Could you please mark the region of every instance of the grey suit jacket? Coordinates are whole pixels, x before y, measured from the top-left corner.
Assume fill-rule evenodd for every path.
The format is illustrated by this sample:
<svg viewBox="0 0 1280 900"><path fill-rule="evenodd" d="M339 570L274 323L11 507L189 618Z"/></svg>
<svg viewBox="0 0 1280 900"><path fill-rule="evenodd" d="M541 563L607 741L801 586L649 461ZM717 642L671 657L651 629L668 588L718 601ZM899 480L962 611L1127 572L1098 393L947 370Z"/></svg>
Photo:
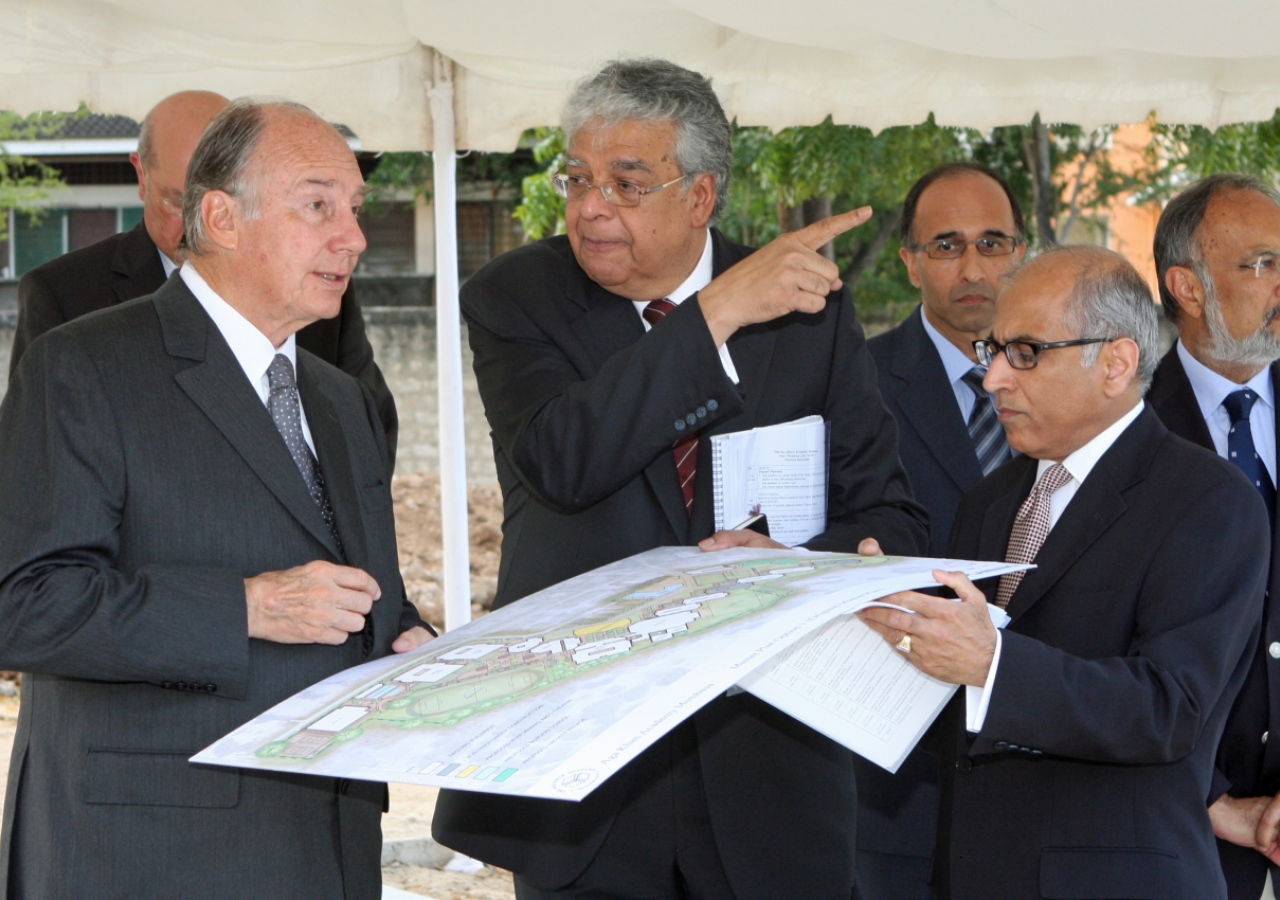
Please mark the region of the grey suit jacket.
<svg viewBox="0 0 1280 900"><path fill-rule="evenodd" d="M400 630L420 623L398 573L384 434L368 388L302 350L298 354L298 388L329 490L342 547L335 545L268 413L217 329L179 278L153 295L78 319L31 344L0 410L0 667L26 672L0 843L0 883L12 898L347 898L377 898L384 785L193 766L186 761L194 752L303 687L364 659L360 634L340 646L288 645L248 639L243 578L320 559L343 561L372 573L384 592L372 611L373 656L383 656Z"/></svg>

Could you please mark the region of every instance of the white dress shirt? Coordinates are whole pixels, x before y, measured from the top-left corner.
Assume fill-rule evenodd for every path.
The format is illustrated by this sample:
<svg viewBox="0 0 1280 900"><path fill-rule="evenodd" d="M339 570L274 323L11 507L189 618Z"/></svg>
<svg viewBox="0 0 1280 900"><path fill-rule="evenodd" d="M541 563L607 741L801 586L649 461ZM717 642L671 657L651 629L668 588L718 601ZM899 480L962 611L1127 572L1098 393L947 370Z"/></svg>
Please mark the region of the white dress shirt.
<svg viewBox="0 0 1280 900"><path fill-rule="evenodd" d="M1063 460L1062 464L1071 475L1071 480L1052 494L1050 500L1049 528L1051 532L1087 477L1100 459L1143 410L1144 404L1141 400L1133 409ZM995 650L985 683L982 687L966 686L966 727L969 732L979 732L983 726L996 677L1002 648L1002 633L997 629ZM1055 461L1041 458L1038 463L1036 477L1037 483Z"/></svg>
<svg viewBox="0 0 1280 900"><path fill-rule="evenodd" d="M712 242L709 229L706 234L703 252L689 277L666 298L678 305L707 286L713 279L713 259ZM726 342L719 347L719 354L725 373L734 384L738 384L739 378ZM643 317L643 313L649 301L632 301L647 333L652 327Z"/></svg>
<svg viewBox="0 0 1280 900"><path fill-rule="evenodd" d="M970 359L954 344L934 327L921 305L919 312L926 333L932 341L940 356L946 375L955 395L964 422L968 423L976 401L976 396L972 390L962 379L977 363Z"/></svg>
<svg viewBox="0 0 1280 900"><path fill-rule="evenodd" d="M296 373L296 344L294 335L290 335L279 348L274 347L266 336L215 292L190 264L181 267L181 277L214 323L233 353L249 381L265 406L270 394L270 384L267 372L276 355L283 354L288 358ZM303 408L299 401L303 437L314 455L316 451Z"/></svg>
<svg viewBox="0 0 1280 900"><path fill-rule="evenodd" d="M1224 459L1228 458L1228 437L1230 430L1230 418L1222 403L1229 394L1246 387L1257 394L1260 402L1255 402L1250 410L1249 423L1254 440L1255 449L1271 478L1272 484L1276 484L1276 407L1270 367L1266 367L1245 384L1238 384L1213 371L1193 357L1179 340L1177 352L1192 388L1213 441L1216 452Z"/></svg>
<svg viewBox="0 0 1280 900"><path fill-rule="evenodd" d="M179 264L175 263L162 251L157 248L157 252L160 258L166 280L171 276L173 272L179 268Z"/></svg>

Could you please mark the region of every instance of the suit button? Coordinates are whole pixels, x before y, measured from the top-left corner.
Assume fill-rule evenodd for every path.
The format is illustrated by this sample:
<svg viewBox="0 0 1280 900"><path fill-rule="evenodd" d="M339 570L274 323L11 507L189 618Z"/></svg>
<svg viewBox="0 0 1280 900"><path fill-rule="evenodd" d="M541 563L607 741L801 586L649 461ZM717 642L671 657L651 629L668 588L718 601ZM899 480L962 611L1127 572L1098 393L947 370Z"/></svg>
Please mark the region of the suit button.
<svg viewBox="0 0 1280 900"><path fill-rule="evenodd" d="M695 412L696 416L699 418L704 418L707 414L707 410L705 406L699 406Z"/></svg>
<svg viewBox="0 0 1280 900"><path fill-rule="evenodd" d="M1273 658L1280 659L1280 642L1272 642L1268 648L1269 655Z"/></svg>
<svg viewBox="0 0 1280 900"><path fill-rule="evenodd" d="M964 773L971 771L972 767L972 760L967 757L962 757L957 760L955 766L958 771Z"/></svg>
<svg viewBox="0 0 1280 900"><path fill-rule="evenodd" d="M674 422L674 427L677 432L682 431L686 429L686 425L685 420L681 419Z"/></svg>
<svg viewBox="0 0 1280 900"><path fill-rule="evenodd" d="M695 425L697 421L697 417L694 413L690 413L684 418L688 425Z"/></svg>
<svg viewBox="0 0 1280 900"><path fill-rule="evenodd" d="M996 750L1000 751L1004 751L1010 748L1010 746L1007 742L1003 741L996 741L993 746Z"/></svg>
<svg viewBox="0 0 1280 900"><path fill-rule="evenodd" d="M1265 745L1268 741L1269 731L1264 732L1261 738L1261 742Z"/></svg>
<svg viewBox="0 0 1280 900"><path fill-rule="evenodd" d="M161 687L164 689L174 689L174 683L167 681L162 683Z"/></svg>
<svg viewBox="0 0 1280 900"><path fill-rule="evenodd" d="M218 687L214 684L210 683L205 685L204 686L204 690L208 693L215 693Z"/></svg>
<svg viewBox="0 0 1280 900"><path fill-rule="evenodd" d="M706 407L708 411L714 412L718 410L718 402L713 399L709 399L706 403Z"/></svg>
<svg viewBox="0 0 1280 900"><path fill-rule="evenodd" d="M179 691L183 691L187 690L187 683L179 681L181 682L177 682L176 687Z"/></svg>

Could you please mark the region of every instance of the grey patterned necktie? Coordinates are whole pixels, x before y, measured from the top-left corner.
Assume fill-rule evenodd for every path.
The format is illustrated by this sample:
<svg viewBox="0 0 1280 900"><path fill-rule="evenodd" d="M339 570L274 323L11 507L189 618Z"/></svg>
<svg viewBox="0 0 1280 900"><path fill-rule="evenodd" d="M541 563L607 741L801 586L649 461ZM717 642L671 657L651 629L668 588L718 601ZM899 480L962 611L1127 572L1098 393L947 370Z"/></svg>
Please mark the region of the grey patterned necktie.
<svg viewBox="0 0 1280 900"><path fill-rule="evenodd" d="M1007 548L1006 562L1018 564L1032 564L1048 535L1050 530L1051 497L1056 491L1070 482L1073 476L1062 464L1056 463L1047 468L1017 512ZM1002 575L998 587L996 603L1000 608L1006 608L1025 574L1023 570Z"/></svg>
<svg viewBox="0 0 1280 900"><path fill-rule="evenodd" d="M270 389L267 407L303 479L309 494L318 507L326 526L340 549L342 545L338 535L322 472L303 435L299 397L296 385L293 367L287 356L277 353L267 371Z"/></svg>
<svg viewBox="0 0 1280 900"><path fill-rule="evenodd" d="M975 365L961 379L975 393L975 401L967 426L980 467L984 475L988 474L1012 456L990 396L982 385L987 369Z"/></svg>

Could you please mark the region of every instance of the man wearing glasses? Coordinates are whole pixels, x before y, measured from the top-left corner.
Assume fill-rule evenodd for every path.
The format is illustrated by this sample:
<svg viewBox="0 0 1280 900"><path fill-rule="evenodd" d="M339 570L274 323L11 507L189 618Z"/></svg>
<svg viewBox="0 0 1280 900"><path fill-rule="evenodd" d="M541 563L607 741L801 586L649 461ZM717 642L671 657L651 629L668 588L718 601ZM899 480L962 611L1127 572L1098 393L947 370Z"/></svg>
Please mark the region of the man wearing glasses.
<svg viewBox="0 0 1280 900"><path fill-rule="evenodd" d="M927 509L931 523L930 556L944 556L955 514L964 493L1011 456L989 394L982 384L986 369L977 363L973 341L989 337L1002 277L1020 260L1025 250L1022 213L1006 183L993 171L971 162L940 165L923 176L910 188L903 205L900 253L913 285L920 289L922 302L899 326L868 341L884 399L900 427L900 452L917 500ZM937 818L937 756L927 742L918 746L894 775L859 757L855 761L859 790L858 888L861 900L931 900L929 881Z"/></svg>
<svg viewBox="0 0 1280 900"><path fill-rule="evenodd" d="M182 236L182 200L188 162L207 123L229 103L225 97L208 91L183 91L162 99L144 118L137 151L129 156L138 178L138 194L143 203L143 219L134 228L46 262L24 274L19 283L19 312L9 368L11 378L31 342L49 330L84 315L157 291L182 263L179 242ZM374 395L387 440L390 460L394 464L398 423L394 400L375 362L352 286L348 285L338 316L309 325L297 334L298 345L363 382Z"/></svg>
<svg viewBox="0 0 1280 900"><path fill-rule="evenodd" d="M815 251L836 234L866 220L868 209L833 217L755 251L731 244L711 226L725 204L731 160L731 128L707 78L659 59L615 62L577 86L566 107L567 165L555 184L566 200L566 235L514 250L482 269L464 288L462 302L505 500L504 540L496 607L608 562L662 545L778 546L751 531L715 535L709 436L821 414L831 425L827 529L808 543L814 549L854 552L870 537L891 553L920 554L928 546L924 513L912 500L898 455L896 426L879 397L870 356L836 267ZM714 699L579 804L442 790L433 828L439 842L514 871L521 898L696 898L700 900L848 900L854 885L856 791L851 752L746 694Z"/></svg>
<svg viewBox="0 0 1280 900"><path fill-rule="evenodd" d="M1009 900L1032 897L1147 897L1165 900L1222 900L1227 896L1206 808L1218 738L1250 664L1267 572L1266 511L1257 491L1235 466L1172 435L1142 400L1158 362L1157 315L1144 279L1121 257L1099 247L1067 247L1045 252L1017 272L998 297L993 336L975 348L1015 457L966 495L957 515L950 556L1034 564L1037 568L976 586L958 573L934 572L960 602L911 592L889 598L917 614L876 608L859 614L924 673L962 687L939 722L943 756L939 838L932 886L942 900ZM993 626L988 604L1002 606L1010 620L1002 632Z"/></svg>
<svg viewBox="0 0 1280 900"><path fill-rule="evenodd" d="M1171 431L1228 459L1246 474L1268 507L1273 525L1264 535L1269 539L1271 567L1260 642L1251 660L1250 674L1232 711L1217 756L1209 807L1231 900L1250 900L1273 896L1271 884L1280 858L1277 830L1280 822L1280 746L1267 738L1280 719L1280 608L1270 596L1280 597L1280 550L1275 543L1275 498L1277 446L1277 409L1280 345L1280 193L1249 175L1221 174L1203 179L1174 198L1163 212L1155 235L1155 254L1164 313L1178 330L1179 340L1157 368L1150 403Z"/></svg>

